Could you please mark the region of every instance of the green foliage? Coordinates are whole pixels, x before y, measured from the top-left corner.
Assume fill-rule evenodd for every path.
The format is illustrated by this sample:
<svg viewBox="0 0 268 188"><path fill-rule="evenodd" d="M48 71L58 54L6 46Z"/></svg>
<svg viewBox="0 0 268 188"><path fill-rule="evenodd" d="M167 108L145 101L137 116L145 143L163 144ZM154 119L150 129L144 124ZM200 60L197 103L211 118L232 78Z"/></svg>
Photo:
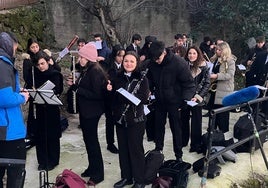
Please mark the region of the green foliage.
<svg viewBox="0 0 268 188"><path fill-rule="evenodd" d="M44 32L46 29L46 20L42 19L46 16L44 16L44 12L42 12L41 8L27 7L23 7L25 8L21 8L15 9L5 14L0 14L0 18L1 22L0 27L0 31L9 31L14 33L18 39L19 41L20 46L20 50L24 51L26 50L27 40L30 38L37 38L38 41L40 41L40 46L44 45L45 37L46 37L51 34Z"/></svg>
<svg viewBox="0 0 268 188"><path fill-rule="evenodd" d="M191 16L191 29L192 27L191 35L195 38L200 38L200 36L210 36L215 39L222 39L226 41L230 44L233 54L238 57L237 63L241 63L243 59L248 48L246 41L249 39L247 38L263 35L268 37L268 3L263 0L216 0L208 0L204 2L204 6L199 9L200 11L196 13ZM237 89L244 87L244 79L241 74L237 72L235 77Z"/></svg>
<svg viewBox="0 0 268 188"><path fill-rule="evenodd" d="M263 175L255 173L253 173L249 178L240 182L236 183L235 182L232 186L231 184L231 188L239 188L237 187L242 188L267 188L268 184L268 177L267 175Z"/></svg>
<svg viewBox="0 0 268 188"><path fill-rule="evenodd" d="M213 0L207 0L203 8L200 8L200 12L192 16L192 32L196 34L201 32L205 35L209 35L214 37L223 39L229 42L235 55L239 58L243 56L244 54L243 48L246 48L245 41L249 38L268 34L268 19L267 21L268 13L268 3L263 0L221 0L217 1Z"/></svg>

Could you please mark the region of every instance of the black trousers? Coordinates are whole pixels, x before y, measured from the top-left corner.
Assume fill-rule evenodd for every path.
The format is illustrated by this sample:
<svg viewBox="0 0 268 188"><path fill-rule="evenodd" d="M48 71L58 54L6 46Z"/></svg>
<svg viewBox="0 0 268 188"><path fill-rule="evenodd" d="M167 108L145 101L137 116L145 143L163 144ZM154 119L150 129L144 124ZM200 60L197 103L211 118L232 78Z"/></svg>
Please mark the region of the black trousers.
<svg viewBox="0 0 268 188"><path fill-rule="evenodd" d="M36 138L36 151L38 164L43 166L45 167L52 166L56 166L59 164L60 156L60 138L56 137L48 137L46 134L46 138Z"/></svg>
<svg viewBox="0 0 268 188"><path fill-rule="evenodd" d="M112 110L110 104L106 104L105 106L105 110L106 126L106 139L107 145L114 144L115 140L114 141L115 128L115 124L114 119L112 114Z"/></svg>
<svg viewBox="0 0 268 188"><path fill-rule="evenodd" d="M116 131L118 140L119 154L119 160L121 172L121 177L123 178L130 179L134 178L135 182L140 183L144 183L145 161L143 142L143 138L145 131L145 122L141 122L133 125L128 125L128 127L120 126L116 126Z"/></svg>
<svg viewBox="0 0 268 188"><path fill-rule="evenodd" d="M182 150L182 142L181 121L181 113L177 106L175 105L162 105L158 104L156 107L155 112L155 141L156 147L155 149L159 150L163 150L164 144L165 128L167 116L168 115L171 130L173 138L173 149L176 158L181 158L183 153Z"/></svg>
<svg viewBox="0 0 268 188"><path fill-rule="evenodd" d="M23 173L25 169L25 165L13 166L2 166L0 163L0 188L3 188L3 178L5 174L6 171L7 173L7 184L6 188L19 188L24 184L24 180ZM20 140L6 141L0 141L0 158L19 159L26 159L26 147L24 139L18 139Z"/></svg>
<svg viewBox="0 0 268 188"><path fill-rule="evenodd" d="M193 107L187 106L187 108L182 110L181 112L182 128L182 142L183 146L187 146L188 145L189 137L190 135L191 141L190 147L197 147L201 144L202 136L202 106L195 106ZM190 123L190 118L191 120L191 126Z"/></svg>
<svg viewBox="0 0 268 188"><path fill-rule="evenodd" d="M80 125L82 130L83 138L87 152L88 158L88 166L87 170L89 174L92 174L91 178L94 179L103 179L104 177L104 168L100 145L98 139L98 124L100 117L100 116L95 117L91 118L86 118L79 116L80 121Z"/></svg>

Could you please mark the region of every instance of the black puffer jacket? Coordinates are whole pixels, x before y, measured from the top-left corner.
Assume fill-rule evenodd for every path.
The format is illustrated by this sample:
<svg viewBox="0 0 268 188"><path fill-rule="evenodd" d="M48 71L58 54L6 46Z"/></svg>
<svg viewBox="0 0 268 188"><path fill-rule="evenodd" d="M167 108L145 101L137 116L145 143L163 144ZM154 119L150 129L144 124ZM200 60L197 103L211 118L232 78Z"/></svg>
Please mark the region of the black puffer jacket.
<svg viewBox="0 0 268 188"><path fill-rule="evenodd" d="M184 100L190 100L194 96L195 92L195 83L190 71L189 67L186 61L172 53L169 49L166 49L167 53L163 60L161 64L157 64L156 62L150 62L147 67L149 68L148 77L151 91L155 91L156 101L162 104L169 105L175 105L181 107Z"/></svg>

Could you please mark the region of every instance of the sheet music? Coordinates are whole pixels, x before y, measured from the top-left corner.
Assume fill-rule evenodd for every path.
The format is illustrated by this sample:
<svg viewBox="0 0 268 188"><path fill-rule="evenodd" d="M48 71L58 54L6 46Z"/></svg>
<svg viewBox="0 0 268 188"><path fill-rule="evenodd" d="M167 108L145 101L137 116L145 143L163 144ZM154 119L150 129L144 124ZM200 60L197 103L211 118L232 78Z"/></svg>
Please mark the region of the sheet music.
<svg viewBox="0 0 268 188"><path fill-rule="evenodd" d="M94 42L97 50L100 49L102 49L102 45L101 41L96 41Z"/></svg>
<svg viewBox="0 0 268 188"><path fill-rule="evenodd" d="M144 114L146 115L150 113L150 111L148 107L148 105L144 105Z"/></svg>
<svg viewBox="0 0 268 188"><path fill-rule="evenodd" d="M246 70L246 68L243 64L239 64L238 66L237 64L238 69L241 70Z"/></svg>
<svg viewBox="0 0 268 188"><path fill-rule="evenodd" d="M41 104L59 105L63 105L62 103L54 93L53 90L45 90L39 89L35 90L29 89L28 91L30 95L34 98L34 103Z"/></svg>
<svg viewBox="0 0 268 188"><path fill-rule="evenodd" d="M132 94L128 92L128 91L123 88L120 88L116 91L118 92L125 97L131 102L137 106L141 101L141 100Z"/></svg>
<svg viewBox="0 0 268 188"><path fill-rule="evenodd" d="M69 52L68 48L64 48L59 54L59 57L62 58L67 54L69 53Z"/></svg>
<svg viewBox="0 0 268 188"><path fill-rule="evenodd" d="M43 85L38 88L38 89L43 90L52 90L55 86L54 82L53 84L49 79L48 81L46 81Z"/></svg>
<svg viewBox="0 0 268 188"><path fill-rule="evenodd" d="M198 103L194 101L187 101L186 99L187 105L188 105L192 107L196 106Z"/></svg>
<svg viewBox="0 0 268 188"><path fill-rule="evenodd" d="M214 65L212 62L207 62L207 64L209 68L209 73L212 74L212 70Z"/></svg>

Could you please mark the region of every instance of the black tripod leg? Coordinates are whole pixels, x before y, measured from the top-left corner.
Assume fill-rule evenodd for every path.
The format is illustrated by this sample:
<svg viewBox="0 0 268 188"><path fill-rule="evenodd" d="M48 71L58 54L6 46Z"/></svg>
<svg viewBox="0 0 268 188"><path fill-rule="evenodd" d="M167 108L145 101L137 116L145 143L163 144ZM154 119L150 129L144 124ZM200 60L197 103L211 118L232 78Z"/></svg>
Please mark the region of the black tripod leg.
<svg viewBox="0 0 268 188"><path fill-rule="evenodd" d="M251 121L253 126L254 134L259 144L263 159L265 163L267 169L268 171L268 164L267 159L264 152L261 140L260 139L259 134L257 130L256 125L254 121L251 113L248 114L248 115ZM253 147L253 150L255 150L255 147Z"/></svg>

